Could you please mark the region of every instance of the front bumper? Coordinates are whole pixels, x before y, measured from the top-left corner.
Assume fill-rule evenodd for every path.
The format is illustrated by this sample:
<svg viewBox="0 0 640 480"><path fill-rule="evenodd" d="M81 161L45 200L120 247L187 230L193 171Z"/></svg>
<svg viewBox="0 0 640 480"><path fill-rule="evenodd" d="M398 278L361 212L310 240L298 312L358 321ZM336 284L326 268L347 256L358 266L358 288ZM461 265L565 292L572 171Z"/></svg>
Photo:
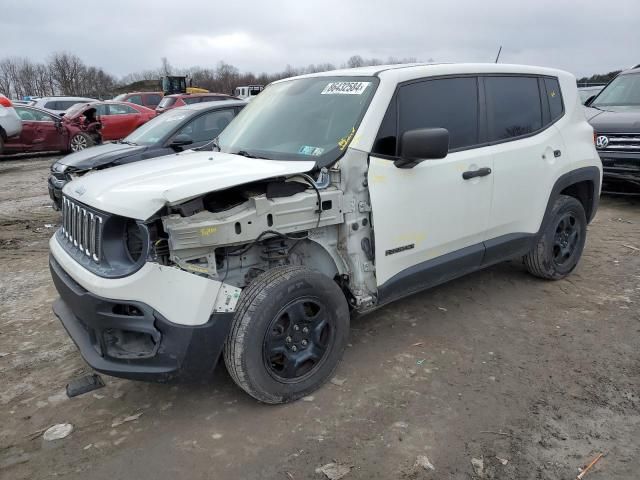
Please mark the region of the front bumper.
<svg viewBox="0 0 640 480"><path fill-rule="evenodd" d="M60 297L53 305L53 310L79 349L82 356L91 367L100 372L122 378L165 382L177 379L188 380L202 378L211 373L217 364L232 323L233 312L212 313L207 322L201 325L179 325L171 322L150 306L142 302L117 300L100 297L86 290L65 272L55 258L50 256L50 269L53 280Z"/></svg>
<svg viewBox="0 0 640 480"><path fill-rule="evenodd" d="M603 180L602 193L606 193L628 195L640 195L640 154L636 153L610 152L598 151L603 165Z"/></svg>

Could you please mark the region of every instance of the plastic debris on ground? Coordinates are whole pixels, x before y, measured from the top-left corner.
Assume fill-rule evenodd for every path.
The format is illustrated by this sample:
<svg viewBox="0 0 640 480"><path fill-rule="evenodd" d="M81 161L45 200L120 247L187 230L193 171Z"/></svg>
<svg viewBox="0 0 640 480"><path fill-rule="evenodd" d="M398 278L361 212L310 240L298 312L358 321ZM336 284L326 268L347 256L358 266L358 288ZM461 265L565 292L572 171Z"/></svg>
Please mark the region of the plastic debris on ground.
<svg viewBox="0 0 640 480"><path fill-rule="evenodd" d="M125 423L137 420L138 419L142 416L143 412L139 412L139 413L128 416L120 420L116 420L112 423L111 427L114 428L119 426Z"/></svg>
<svg viewBox="0 0 640 480"><path fill-rule="evenodd" d="M105 385L101 377L97 374L92 374L77 378L72 380L66 387L67 397L72 398L97 389L104 387Z"/></svg>
<svg viewBox="0 0 640 480"><path fill-rule="evenodd" d="M419 455L416 460L415 465L415 467L421 467L426 470L435 470L434 466L430 461L427 456L423 455Z"/></svg>
<svg viewBox="0 0 640 480"><path fill-rule="evenodd" d="M325 475L329 480L339 480L346 476L351 470L352 466L343 465L333 462L320 467L316 469L316 473L321 473Z"/></svg>
<svg viewBox="0 0 640 480"><path fill-rule="evenodd" d="M72 424L66 423L53 425L44 432L43 437L45 441L52 441L62 439L66 437L72 433L74 428Z"/></svg>

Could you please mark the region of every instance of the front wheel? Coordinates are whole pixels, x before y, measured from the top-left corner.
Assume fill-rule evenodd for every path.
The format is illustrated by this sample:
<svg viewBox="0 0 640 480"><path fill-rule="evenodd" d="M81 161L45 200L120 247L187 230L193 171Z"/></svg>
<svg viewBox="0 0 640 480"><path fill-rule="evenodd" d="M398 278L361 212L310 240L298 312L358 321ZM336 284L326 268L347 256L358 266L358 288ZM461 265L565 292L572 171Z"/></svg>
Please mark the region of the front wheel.
<svg viewBox="0 0 640 480"><path fill-rule="evenodd" d="M550 213L549 220L535 246L524 258L525 266L531 274L544 279L558 280L564 278L574 270L581 256L586 241L587 223L584 208L580 201L573 197L561 195L555 202Z"/></svg>
<svg viewBox="0 0 640 480"><path fill-rule="evenodd" d="M328 277L303 267L295 266L276 267L260 275L243 291L225 347L224 357L227 368L234 381L249 394L262 402L274 404L290 402L307 395L321 386L334 372L345 348L349 331L349 309L343 293L336 283Z"/></svg>
<svg viewBox="0 0 640 480"><path fill-rule="evenodd" d="M91 136L83 132L79 132L74 135L70 140L70 150L73 152L77 152L85 149L95 144L95 142Z"/></svg>

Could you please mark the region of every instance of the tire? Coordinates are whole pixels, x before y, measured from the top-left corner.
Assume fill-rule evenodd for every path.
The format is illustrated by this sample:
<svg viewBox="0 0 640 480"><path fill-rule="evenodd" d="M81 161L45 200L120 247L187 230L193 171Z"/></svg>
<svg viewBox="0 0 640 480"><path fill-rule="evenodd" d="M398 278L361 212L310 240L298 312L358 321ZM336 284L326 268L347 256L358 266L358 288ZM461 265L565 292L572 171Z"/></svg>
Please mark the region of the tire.
<svg viewBox="0 0 640 480"><path fill-rule="evenodd" d="M555 202L550 213L549 218L536 244L528 254L524 256L524 262L527 269L533 275L544 279L557 280L564 278L574 270L582 254L586 240L587 224L584 208L580 201L573 197L561 195Z"/></svg>
<svg viewBox="0 0 640 480"><path fill-rule="evenodd" d="M317 389L330 378L338 364L347 342L350 322L348 306L344 294L335 282L321 274L300 266L275 267L259 276L241 293L231 331L226 341L224 352L225 363L230 374L237 385L259 401L271 404L287 403L305 396Z"/></svg>
<svg viewBox="0 0 640 480"><path fill-rule="evenodd" d="M4 140L2 135L0 132L0 155L2 155L4 151Z"/></svg>
<svg viewBox="0 0 640 480"><path fill-rule="evenodd" d="M72 136L69 142L69 149L73 152L77 152L85 149L94 145L95 145L94 139L89 135L83 132L79 132Z"/></svg>

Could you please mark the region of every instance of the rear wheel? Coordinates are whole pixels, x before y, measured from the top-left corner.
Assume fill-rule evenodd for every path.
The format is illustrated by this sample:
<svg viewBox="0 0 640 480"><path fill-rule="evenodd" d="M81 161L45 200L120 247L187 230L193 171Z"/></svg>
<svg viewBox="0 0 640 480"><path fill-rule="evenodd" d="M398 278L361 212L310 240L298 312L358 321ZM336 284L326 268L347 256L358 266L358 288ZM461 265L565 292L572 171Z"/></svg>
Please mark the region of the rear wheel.
<svg viewBox="0 0 640 480"><path fill-rule="evenodd" d="M91 136L83 132L79 132L74 135L70 140L70 150L73 152L77 152L85 149L94 145L95 145L95 142Z"/></svg>
<svg viewBox="0 0 640 480"><path fill-rule="evenodd" d="M573 197L561 195L554 204L550 213L550 218L536 245L524 258L524 262L529 272L541 278L556 280L564 278L574 270L581 256L586 240L587 224L585 212L581 203Z"/></svg>
<svg viewBox="0 0 640 480"><path fill-rule="evenodd" d="M252 284L243 291L234 319L234 323L225 346L224 358L229 372L236 383L249 394L260 401L273 404L290 402L309 394L321 386L333 373L344 351L349 331L349 309L344 295L336 283L326 276L303 267L287 266L270 270L257 277Z"/></svg>

